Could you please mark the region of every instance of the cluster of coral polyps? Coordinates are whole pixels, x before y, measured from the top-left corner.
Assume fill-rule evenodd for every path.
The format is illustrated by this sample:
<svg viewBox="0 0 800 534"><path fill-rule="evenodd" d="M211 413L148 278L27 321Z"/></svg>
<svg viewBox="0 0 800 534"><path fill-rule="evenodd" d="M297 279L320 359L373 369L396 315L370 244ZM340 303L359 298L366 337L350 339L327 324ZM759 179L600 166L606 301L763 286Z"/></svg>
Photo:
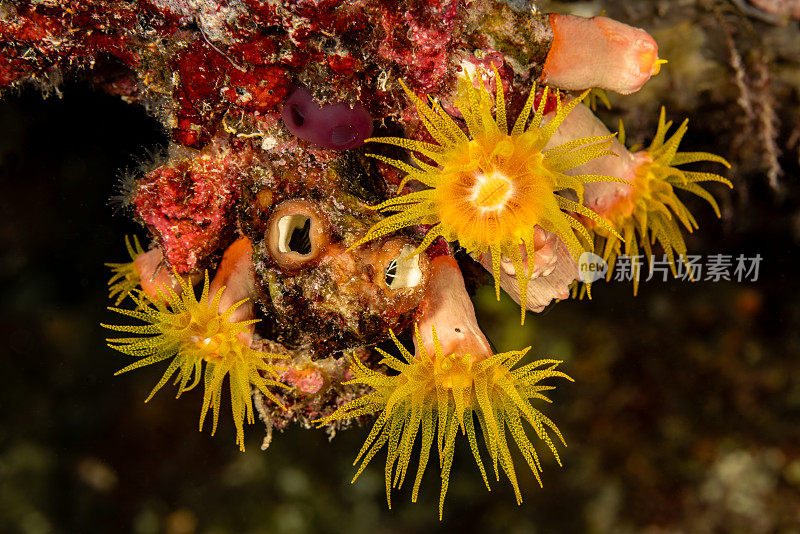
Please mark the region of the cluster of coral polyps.
<svg viewBox="0 0 800 534"><path fill-rule="evenodd" d="M495 354L477 323L465 280L484 267L493 274L498 299L502 288L525 310L538 312L555 299L565 299L578 277L577 260L598 243L604 259L659 244L676 264L687 254L682 232L697 225L676 194L679 189L715 201L697 182L730 182L718 175L679 169L679 165L705 160L728 165L720 156L677 151L686 123L671 135L663 115L651 146L633 154L580 102L592 88L627 94L640 89L660 68L656 42L644 31L609 19L543 14L522 2L451 0L22 0L0 6L0 90L29 85L56 90L64 75L80 75L100 89L146 107L172 135L166 152L123 181L117 201L149 232L150 247L127 241L131 262L114 264L110 287L117 311L137 324L108 324L108 328L134 335L109 339L109 345L133 359L121 372L153 363L167 366L154 392L172 380L180 393L202 384L201 425L211 411L215 430L223 401L231 406L238 445L244 448L244 424L259 415L270 431L292 422L327 427L331 433L356 418L377 417L359 457L363 467L385 446L387 495L402 484L419 442L413 500L435 443L441 475L440 515L458 434L466 434L479 469L488 487L486 457L496 479L503 471L521 502L511 442L538 479L541 465L531 437L557 456L556 441L564 441L555 424L534 406L552 386L547 379L568 378L553 359L518 365L526 350ZM400 357L371 347L394 340ZM413 332L414 354L397 340Z"/></svg>

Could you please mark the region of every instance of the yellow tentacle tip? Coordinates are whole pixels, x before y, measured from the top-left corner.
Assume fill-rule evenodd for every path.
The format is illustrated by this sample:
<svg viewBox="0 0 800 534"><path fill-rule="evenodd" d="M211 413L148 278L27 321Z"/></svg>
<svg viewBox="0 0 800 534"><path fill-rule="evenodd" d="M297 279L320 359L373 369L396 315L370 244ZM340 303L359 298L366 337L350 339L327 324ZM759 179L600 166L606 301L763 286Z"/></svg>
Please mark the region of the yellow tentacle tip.
<svg viewBox="0 0 800 534"><path fill-rule="evenodd" d="M661 69L661 66L668 63L668 60L666 59L661 58L657 58L653 64L652 73L653 76L658 75Z"/></svg>

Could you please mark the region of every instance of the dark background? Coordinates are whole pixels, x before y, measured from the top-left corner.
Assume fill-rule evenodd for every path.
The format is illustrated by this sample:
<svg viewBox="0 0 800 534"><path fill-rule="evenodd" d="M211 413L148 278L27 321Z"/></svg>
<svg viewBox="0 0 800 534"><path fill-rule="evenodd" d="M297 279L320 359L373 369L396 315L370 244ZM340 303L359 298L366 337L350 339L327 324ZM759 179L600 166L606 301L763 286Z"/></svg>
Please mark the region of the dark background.
<svg viewBox="0 0 800 534"><path fill-rule="evenodd" d="M259 451L264 429L258 425L246 428L246 454L236 450L230 420L223 420L215 438L198 432L199 390L174 400L166 389L146 405L142 401L162 372L157 367L114 378L125 359L105 346L101 321L109 321L105 262L127 260L122 236L143 231L108 204L118 172L135 163L135 156L166 141L162 128L141 109L71 81L62 88L64 97L44 100L35 89L4 96L0 111L0 532L271 533L338 532L379 534L436 530L458 532L800 532L800 304L798 300L798 176L796 152L783 153L782 193L771 190L763 173L746 169L739 156L708 133L718 130L721 104L700 100L683 150L711 150L731 159L740 172L731 175L738 187L732 195L712 186L723 197L724 217L719 221L702 201L687 200L701 227L687 240L692 253L763 256L758 282L644 282L636 299L627 284L596 284L592 301L566 301L518 326L518 308L507 298L497 303L489 286L476 296L480 323L501 352L532 344L534 357L558 357L577 382L559 384L554 405L542 409L558 423L568 442L561 470L543 450L545 488L540 490L530 474L520 477L526 502L518 508L505 480L486 492L464 442L458 450L443 523L437 522L438 479L429 467L419 502L411 506L408 488L395 496L393 511L385 509L382 454L354 486L351 463L368 429L353 429L328 442L324 432L294 428L276 436L268 452ZM650 115L628 133L646 139L654 132L655 114Z"/></svg>

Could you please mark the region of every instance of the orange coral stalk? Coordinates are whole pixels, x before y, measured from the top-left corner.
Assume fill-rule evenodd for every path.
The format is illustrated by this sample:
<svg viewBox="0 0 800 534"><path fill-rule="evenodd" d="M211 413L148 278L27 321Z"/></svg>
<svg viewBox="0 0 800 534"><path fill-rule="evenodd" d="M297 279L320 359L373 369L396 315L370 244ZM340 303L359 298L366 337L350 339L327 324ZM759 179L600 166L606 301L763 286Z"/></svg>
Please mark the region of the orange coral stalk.
<svg viewBox="0 0 800 534"><path fill-rule="evenodd" d="M434 350L434 342L431 336L434 326L439 333L439 341L445 353L459 352L473 354L477 359L491 355L492 351L488 341L478 325L473 305L465 286L463 276L457 263L451 256L439 256L431 262L430 278L423 301L419 308L419 323L424 347L417 347L417 355L425 350L432 354Z"/></svg>
<svg viewBox="0 0 800 534"><path fill-rule="evenodd" d="M212 294L222 291L217 310L222 313L238 302L243 301L227 319L231 322L249 321L255 317L254 299L257 294L255 276L252 264L252 246L250 240L242 236L227 248L208 290ZM249 328L250 333L255 328L253 323Z"/></svg>

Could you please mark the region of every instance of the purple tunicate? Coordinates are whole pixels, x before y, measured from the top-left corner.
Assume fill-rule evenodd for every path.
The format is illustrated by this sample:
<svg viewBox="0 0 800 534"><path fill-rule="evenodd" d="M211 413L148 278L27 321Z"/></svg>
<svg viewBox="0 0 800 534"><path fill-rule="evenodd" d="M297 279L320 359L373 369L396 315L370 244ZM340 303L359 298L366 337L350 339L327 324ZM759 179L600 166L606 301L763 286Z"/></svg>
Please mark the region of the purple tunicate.
<svg viewBox="0 0 800 534"><path fill-rule="evenodd" d="M372 117L362 105L357 102L353 108L344 103L325 104L321 105L315 101L310 91L302 86L292 92L284 103L281 113L284 124L292 134L325 148L339 150L346 150L360 146L372 133Z"/></svg>

